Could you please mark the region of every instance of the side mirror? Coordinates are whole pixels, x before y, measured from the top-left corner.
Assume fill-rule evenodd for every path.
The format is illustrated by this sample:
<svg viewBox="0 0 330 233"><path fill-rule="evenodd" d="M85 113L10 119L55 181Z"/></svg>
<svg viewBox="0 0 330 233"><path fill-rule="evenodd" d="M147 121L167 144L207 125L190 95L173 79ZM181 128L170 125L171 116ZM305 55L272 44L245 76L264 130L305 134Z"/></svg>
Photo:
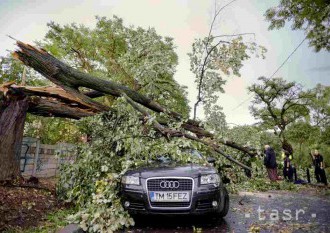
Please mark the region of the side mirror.
<svg viewBox="0 0 330 233"><path fill-rule="evenodd" d="M207 160L208 163L214 164L216 161L214 158L210 157L208 157Z"/></svg>

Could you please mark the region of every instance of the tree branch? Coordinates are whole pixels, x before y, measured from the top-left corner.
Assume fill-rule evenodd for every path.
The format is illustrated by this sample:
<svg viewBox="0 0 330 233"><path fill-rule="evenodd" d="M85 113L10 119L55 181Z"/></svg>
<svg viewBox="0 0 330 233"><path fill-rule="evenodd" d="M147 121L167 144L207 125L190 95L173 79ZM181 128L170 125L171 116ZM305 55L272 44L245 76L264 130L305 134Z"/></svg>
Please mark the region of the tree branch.
<svg viewBox="0 0 330 233"><path fill-rule="evenodd" d="M233 34L223 35L213 36L213 38L230 37L242 36L247 35L253 35L255 38L255 33L240 33L238 34Z"/></svg>
<svg viewBox="0 0 330 233"><path fill-rule="evenodd" d="M191 140L196 141L210 147L223 156L232 162L242 167L243 168L251 171L253 169L236 160L230 156L226 154L213 142L209 142L207 141L181 131L174 129L167 128L161 125L158 121L154 119L152 122L155 129L163 134L166 138L175 137L182 137L187 138ZM136 110L144 115L147 119L151 120L151 116L141 107L126 95L124 93L123 95L124 97L131 106Z"/></svg>

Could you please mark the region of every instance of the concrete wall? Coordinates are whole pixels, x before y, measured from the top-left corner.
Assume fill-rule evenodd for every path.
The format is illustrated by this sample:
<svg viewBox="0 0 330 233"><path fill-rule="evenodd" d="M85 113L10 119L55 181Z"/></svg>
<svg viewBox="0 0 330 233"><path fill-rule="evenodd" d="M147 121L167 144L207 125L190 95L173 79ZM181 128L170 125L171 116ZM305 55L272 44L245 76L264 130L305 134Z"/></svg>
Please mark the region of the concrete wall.
<svg viewBox="0 0 330 233"><path fill-rule="evenodd" d="M39 140L34 138L25 137L23 139L21 155L21 171L23 176L26 177L34 176L37 177L53 177L58 175L61 164L68 163L72 163L75 158L75 146L71 144L61 143L54 145L41 144Z"/></svg>

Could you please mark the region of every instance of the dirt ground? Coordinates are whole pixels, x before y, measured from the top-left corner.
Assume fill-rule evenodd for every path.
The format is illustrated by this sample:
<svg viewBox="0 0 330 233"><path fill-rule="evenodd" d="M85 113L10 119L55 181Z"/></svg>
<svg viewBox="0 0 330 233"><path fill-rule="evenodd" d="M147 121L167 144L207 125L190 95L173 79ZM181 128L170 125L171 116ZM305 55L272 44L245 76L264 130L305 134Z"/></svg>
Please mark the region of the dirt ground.
<svg viewBox="0 0 330 233"><path fill-rule="evenodd" d="M5 232L15 227L17 229L25 229L32 226L37 226L39 221L41 221L49 212L54 211L59 207L55 195L55 179L43 179L38 181L38 184L25 182L21 180L15 183L5 184L0 184L0 232Z"/></svg>
<svg viewBox="0 0 330 233"><path fill-rule="evenodd" d="M233 232L237 233L250 232L280 232L284 233L299 232L319 232L326 233L330 232L330 197L328 192L324 190L313 188L309 189L307 188L297 193L285 191L273 191L256 193L248 192L242 192L237 195L230 195L230 210L227 216L221 220L216 220L208 218L196 217L192 218L188 217L174 217L170 218L160 217L142 217L136 220L136 226L126 231L131 233L140 232L151 232L155 233L176 232Z"/></svg>

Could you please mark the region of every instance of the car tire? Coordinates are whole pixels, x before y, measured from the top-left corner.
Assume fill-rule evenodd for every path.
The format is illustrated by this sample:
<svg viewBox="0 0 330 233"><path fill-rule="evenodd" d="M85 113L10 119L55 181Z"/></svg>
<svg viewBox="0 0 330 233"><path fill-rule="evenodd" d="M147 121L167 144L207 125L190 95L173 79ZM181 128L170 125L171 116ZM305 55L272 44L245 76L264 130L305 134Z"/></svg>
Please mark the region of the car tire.
<svg viewBox="0 0 330 233"><path fill-rule="evenodd" d="M219 212L217 213L217 217L220 218L222 218L226 216L229 210L229 195L227 190L225 186L223 189L224 197L224 205L223 209Z"/></svg>

